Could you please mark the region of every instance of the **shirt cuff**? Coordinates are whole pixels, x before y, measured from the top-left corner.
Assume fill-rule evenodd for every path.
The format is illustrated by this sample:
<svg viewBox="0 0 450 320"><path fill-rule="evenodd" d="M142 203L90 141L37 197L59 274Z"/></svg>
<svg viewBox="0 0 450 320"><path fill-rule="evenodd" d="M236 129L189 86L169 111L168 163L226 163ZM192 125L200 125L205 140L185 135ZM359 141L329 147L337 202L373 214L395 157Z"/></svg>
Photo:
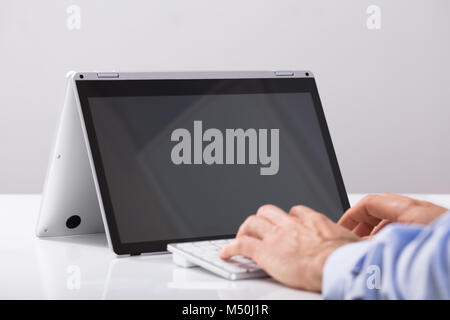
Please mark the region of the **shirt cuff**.
<svg viewBox="0 0 450 320"><path fill-rule="evenodd" d="M325 263L323 271L322 290L322 294L325 299L345 299L345 294L351 288L347 288L352 282L354 275L359 273L362 264L361 261L365 255L370 244L370 241L360 241L354 243L348 244L338 248L329 256Z"/></svg>

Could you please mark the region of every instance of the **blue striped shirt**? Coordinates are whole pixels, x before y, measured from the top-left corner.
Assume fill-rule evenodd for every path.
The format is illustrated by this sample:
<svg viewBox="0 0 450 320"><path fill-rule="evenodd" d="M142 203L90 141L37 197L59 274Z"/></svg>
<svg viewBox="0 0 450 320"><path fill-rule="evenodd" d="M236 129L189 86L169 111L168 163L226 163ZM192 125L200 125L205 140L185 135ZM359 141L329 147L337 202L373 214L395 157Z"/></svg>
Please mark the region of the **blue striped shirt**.
<svg viewBox="0 0 450 320"><path fill-rule="evenodd" d="M331 254L325 263L323 275L322 293L325 299L450 299L450 211L428 225L424 226L418 225L390 224L383 229L371 240L357 242L340 247Z"/></svg>

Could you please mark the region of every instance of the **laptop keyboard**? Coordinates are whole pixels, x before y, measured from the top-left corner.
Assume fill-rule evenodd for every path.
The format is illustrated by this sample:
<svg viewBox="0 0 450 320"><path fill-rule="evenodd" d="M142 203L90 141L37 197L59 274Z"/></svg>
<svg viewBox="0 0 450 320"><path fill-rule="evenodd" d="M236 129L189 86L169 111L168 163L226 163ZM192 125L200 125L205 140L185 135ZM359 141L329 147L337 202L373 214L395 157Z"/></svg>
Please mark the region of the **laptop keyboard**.
<svg viewBox="0 0 450 320"><path fill-rule="evenodd" d="M255 278L267 276L265 272L254 262L252 260L242 256L236 256L226 260L221 259L218 254L223 247L233 239L222 239L220 240L216 240L189 242L173 244L168 244L168 250L174 254L174 261L175 263L179 262L180 257L192 265L200 266L216 274L231 280L235 280L249 278Z"/></svg>

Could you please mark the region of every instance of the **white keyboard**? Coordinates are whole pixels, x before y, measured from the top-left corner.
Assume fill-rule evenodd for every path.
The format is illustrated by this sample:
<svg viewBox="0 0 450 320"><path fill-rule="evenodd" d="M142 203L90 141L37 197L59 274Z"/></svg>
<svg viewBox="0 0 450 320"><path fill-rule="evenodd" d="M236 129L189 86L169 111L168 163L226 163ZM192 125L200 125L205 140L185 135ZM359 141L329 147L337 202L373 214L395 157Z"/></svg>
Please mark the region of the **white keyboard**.
<svg viewBox="0 0 450 320"><path fill-rule="evenodd" d="M199 266L211 272L230 280L235 280L252 278L267 277L267 274L251 260L242 256L236 256L226 260L221 259L218 254L222 247L233 239L225 239L221 240L216 240L189 242L169 244L166 249L173 254L173 261L178 265L185 267Z"/></svg>

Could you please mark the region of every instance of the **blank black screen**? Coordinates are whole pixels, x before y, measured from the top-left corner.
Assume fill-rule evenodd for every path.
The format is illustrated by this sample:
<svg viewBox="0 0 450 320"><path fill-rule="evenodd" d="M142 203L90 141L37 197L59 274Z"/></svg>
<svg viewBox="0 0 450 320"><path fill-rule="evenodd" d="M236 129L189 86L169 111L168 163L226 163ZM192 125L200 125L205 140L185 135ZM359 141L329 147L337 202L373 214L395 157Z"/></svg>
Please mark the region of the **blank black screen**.
<svg viewBox="0 0 450 320"><path fill-rule="evenodd" d="M131 243L228 235L234 234L248 215L254 214L261 205L270 203L287 210L297 204L307 205L336 221L344 210L327 149L312 97L310 92L239 93L222 94L132 95L90 95L87 100L113 212L121 243ZM278 169L276 174L262 175L261 168L269 166L260 163L258 159L256 164L249 164L250 140L245 140L245 163L237 164L175 164L170 155L177 141L171 141L172 132L180 127L188 130L192 136L191 153L194 159L194 121L201 121L203 133L212 127L223 133L224 143L227 129L253 129L258 133L260 129L267 129L269 136L267 147L268 154L274 149L270 144L270 129L279 129ZM211 142L202 140L202 151ZM235 161L238 153L236 146L234 153ZM223 148L223 159L227 150Z"/></svg>

